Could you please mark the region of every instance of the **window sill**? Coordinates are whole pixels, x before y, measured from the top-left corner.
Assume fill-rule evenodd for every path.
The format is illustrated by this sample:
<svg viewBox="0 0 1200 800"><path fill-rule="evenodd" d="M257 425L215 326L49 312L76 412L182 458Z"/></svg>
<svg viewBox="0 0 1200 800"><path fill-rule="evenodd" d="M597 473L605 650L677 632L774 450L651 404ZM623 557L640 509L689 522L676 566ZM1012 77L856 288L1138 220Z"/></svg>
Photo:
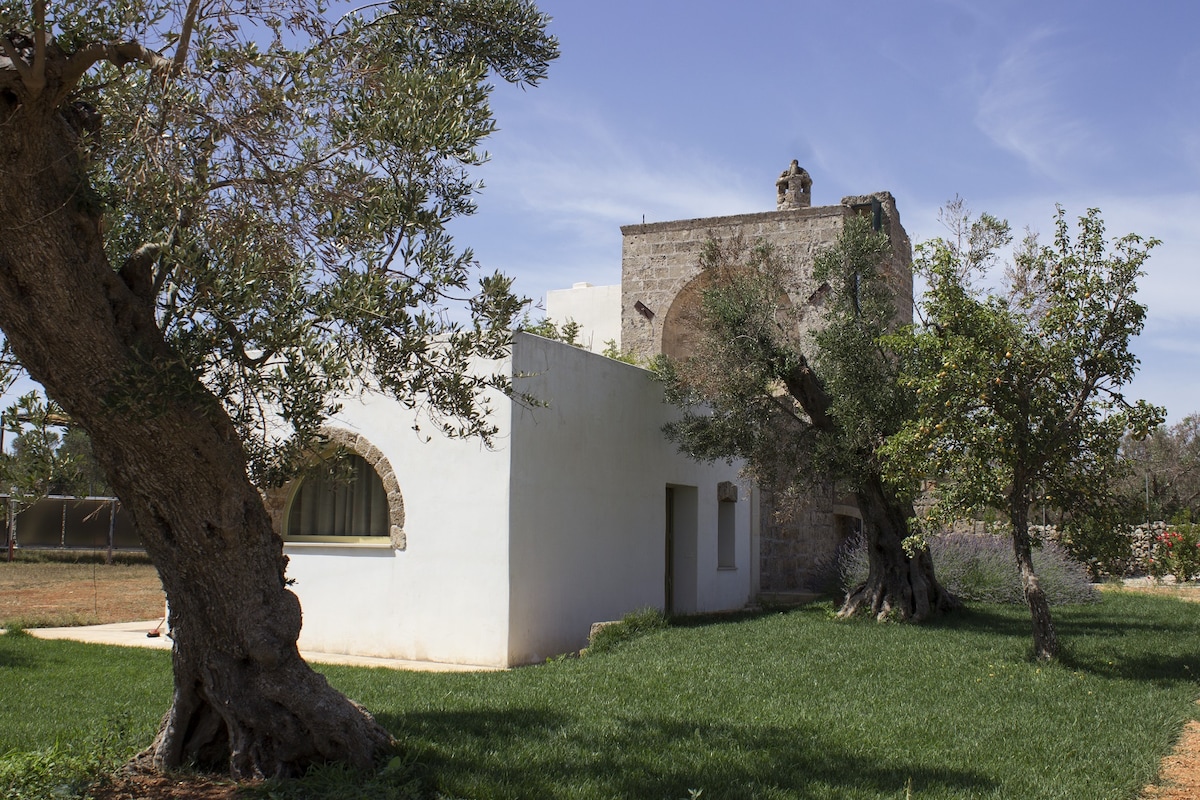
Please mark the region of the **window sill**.
<svg viewBox="0 0 1200 800"><path fill-rule="evenodd" d="M736 566L718 566L717 569L718 572L725 571L736 572L739 568Z"/></svg>
<svg viewBox="0 0 1200 800"><path fill-rule="evenodd" d="M392 549L392 544L389 537L307 537L300 539L284 539L284 546L290 548L327 548L331 547L340 548Z"/></svg>

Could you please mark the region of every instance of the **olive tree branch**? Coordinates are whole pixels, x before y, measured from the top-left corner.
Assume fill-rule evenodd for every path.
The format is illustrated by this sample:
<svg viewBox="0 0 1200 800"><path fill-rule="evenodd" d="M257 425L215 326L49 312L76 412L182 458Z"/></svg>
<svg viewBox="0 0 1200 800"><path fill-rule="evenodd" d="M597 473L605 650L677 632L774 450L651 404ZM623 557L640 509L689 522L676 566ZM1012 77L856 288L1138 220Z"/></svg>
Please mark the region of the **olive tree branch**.
<svg viewBox="0 0 1200 800"><path fill-rule="evenodd" d="M27 91L31 91L31 86L33 82L32 69L30 65L24 62L16 48L8 36L0 38L0 44L6 56L19 76L23 85Z"/></svg>
<svg viewBox="0 0 1200 800"><path fill-rule="evenodd" d="M87 71L95 64L106 61L119 68L131 63L139 63L148 67L155 73L161 75L170 74L173 62L138 42L110 43L98 43L88 44L74 53L66 60L62 74L62 85L55 100L60 103L77 85Z"/></svg>
<svg viewBox="0 0 1200 800"><path fill-rule="evenodd" d="M34 52L33 63L26 83L31 96L38 97L44 89L46 84L46 63L47 35L45 19L45 0L38 0L34 4L35 29L33 34L34 42Z"/></svg>
<svg viewBox="0 0 1200 800"><path fill-rule="evenodd" d="M171 63L169 74L173 77L178 76L182 71L185 65L196 18L199 11L200 0L190 0L182 25L179 40L174 57Z"/></svg>

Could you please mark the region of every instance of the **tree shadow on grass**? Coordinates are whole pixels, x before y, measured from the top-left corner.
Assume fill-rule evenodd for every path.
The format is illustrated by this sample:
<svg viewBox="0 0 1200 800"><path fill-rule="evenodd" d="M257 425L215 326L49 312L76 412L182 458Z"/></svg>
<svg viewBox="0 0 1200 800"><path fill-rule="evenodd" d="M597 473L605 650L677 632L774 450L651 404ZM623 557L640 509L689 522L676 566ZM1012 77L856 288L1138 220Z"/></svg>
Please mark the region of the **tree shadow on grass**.
<svg viewBox="0 0 1200 800"><path fill-rule="evenodd" d="M1160 688L1169 688L1182 684L1193 684L1197 692L1200 692L1200 655L1164 655L1145 653L1135 657L1123 656L1106 660L1104 655L1078 654L1068 647L1059 660L1063 666L1074 671L1083 672L1100 677L1126 680L1147 681Z"/></svg>
<svg viewBox="0 0 1200 800"><path fill-rule="evenodd" d="M426 783L451 796L511 798L572 796L606 798L687 798L690 790L702 790L704 798L757 798L768 796L811 798L902 796L910 779L917 796L988 796L998 788L993 778L977 772L903 763L896 757L882 759L848 751L830 736L806 726L744 725L622 715L589 720L536 709L515 708L502 710L428 712L379 718L415 756Z"/></svg>
<svg viewBox="0 0 1200 800"><path fill-rule="evenodd" d="M1156 637L1194 636L1200 612L1189 614L1147 616L1139 613L1137 607L1116 609L1109 603L1051 606L1051 614L1057 631L1072 636L1098 638L1127 636L1138 632ZM1013 605L1008 613L987 604L968 604L961 610L934 619L925 624L929 627L979 632L991 635L1014 636L1031 636L1031 622L1027 609L1022 605Z"/></svg>
<svg viewBox="0 0 1200 800"><path fill-rule="evenodd" d="M1117 608L1112 604L1054 606L1051 611L1056 631L1062 644L1062 652L1058 661L1064 668L1108 678L1152 682L1162 687L1200 680L1200 648L1195 647L1198 613L1187 613L1147 616L1136 605ZM990 636L1012 637L1014 641L1032 641L1032 622L1025 613L1008 613L984 606L968 606L959 612L931 622L929 627ZM1028 657L1033 658L1031 645Z"/></svg>
<svg viewBox="0 0 1200 800"><path fill-rule="evenodd" d="M806 615L827 618L834 612L840 603L834 604L828 598L794 606L781 606L753 607L732 611L691 614L671 617L669 621L670 627L689 628L698 628L753 620L784 615Z"/></svg>
<svg viewBox="0 0 1200 800"><path fill-rule="evenodd" d="M779 613L779 610L749 608L729 612L694 614L672 616L669 620L669 627L690 628L698 628L752 620Z"/></svg>
<svg viewBox="0 0 1200 800"><path fill-rule="evenodd" d="M31 635L23 631L13 631L0 635L0 668L30 668L38 666L41 660L32 656L29 650L28 641L34 639Z"/></svg>

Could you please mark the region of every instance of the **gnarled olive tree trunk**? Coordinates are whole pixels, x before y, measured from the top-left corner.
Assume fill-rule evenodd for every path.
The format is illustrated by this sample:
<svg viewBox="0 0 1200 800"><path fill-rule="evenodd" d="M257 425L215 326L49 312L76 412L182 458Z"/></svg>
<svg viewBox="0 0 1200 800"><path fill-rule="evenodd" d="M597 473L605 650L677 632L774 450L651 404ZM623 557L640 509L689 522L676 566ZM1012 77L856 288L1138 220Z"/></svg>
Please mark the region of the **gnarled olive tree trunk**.
<svg viewBox="0 0 1200 800"><path fill-rule="evenodd" d="M942 586L936 577L932 560L927 549L910 556L902 544L908 535L908 520L915 516L911 503L904 502L884 485L875 453L862 451L858 456L861 465L854 493L861 513L869 567L867 580L848 591L838 615L844 617L867 613L881 620L892 617L917 622L937 614L959 608L961 602ZM837 422L831 414L832 399L806 359L800 358L796 367L783 377L788 393L802 406L814 428L829 434L835 433Z"/></svg>
<svg viewBox="0 0 1200 800"><path fill-rule="evenodd" d="M171 768L192 762L204 768L227 768L234 777L283 776L299 772L313 762L335 760L366 767L388 746L391 736L364 711L332 688L302 661L296 643L302 621L298 599L287 589L281 539L273 533L261 498L248 479L242 443L223 409L165 342L155 320L149 265L134 256L117 271L105 257L100 216L80 160L79 128L88 122L87 108L60 110L4 90L0 97L0 327L21 364L92 438L95 455L132 518L162 579L171 611L174 675L173 703L149 755L155 768Z"/></svg>
<svg viewBox="0 0 1200 800"><path fill-rule="evenodd" d="M863 519L869 569L867 579L847 593L839 615L844 617L859 614L869 614L881 619L893 616L917 621L960 607L960 601L943 587L936 578L932 560L927 549L909 555L902 544L908 535L908 520L915 515L910 504L902 503L884 489L882 481L874 480L859 488L855 493Z"/></svg>

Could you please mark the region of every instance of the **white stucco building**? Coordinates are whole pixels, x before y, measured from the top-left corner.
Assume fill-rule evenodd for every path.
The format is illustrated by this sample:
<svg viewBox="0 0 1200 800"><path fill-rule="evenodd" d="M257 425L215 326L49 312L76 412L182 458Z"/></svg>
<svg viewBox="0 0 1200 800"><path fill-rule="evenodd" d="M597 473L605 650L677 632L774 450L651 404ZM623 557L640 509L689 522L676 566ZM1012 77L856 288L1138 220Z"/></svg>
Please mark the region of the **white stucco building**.
<svg viewBox="0 0 1200 800"><path fill-rule="evenodd" d="M794 162L775 182L776 211L622 227L622 284L613 286L582 284L547 294L546 316L557 324L578 323L580 348L518 333L509 360L485 369L509 371L517 390L547 404L529 405L500 396L492 398L499 432L490 451L476 441L417 435L413 411L381 398L350 401L330 426L330 439L350 451L336 479L315 474L295 481L270 500L305 614L299 645L307 650L493 666L528 664L585 646L590 626L648 605L681 614L738 609L761 594L805 594L820 577L820 566L860 524L859 511L831 483L811 488L803 502L780 506L739 478L740 464L694 462L678 452L661 431L675 412L648 371L598 355L609 342L638 359L688 356L693 334L691 316L706 285L701 254L710 239L768 242L787 261L796 291L781 301L808 309L814 326L828 284L818 284L811 273L814 256L836 241L847 219L864 215L893 245L886 265L901 320L912 318L911 248L890 192L848 197L833 205L812 207L810 176Z"/></svg>
<svg viewBox="0 0 1200 800"><path fill-rule="evenodd" d="M577 344L594 353L601 353L611 343L619 350L621 339L621 284L597 286L585 282L574 284L570 289L550 290L546 296L546 318L561 326L572 321L579 326Z"/></svg>
<svg viewBox="0 0 1200 800"><path fill-rule="evenodd" d="M648 605L681 614L742 608L755 594L757 554L752 552L753 500L749 487L739 484L738 464L701 464L680 454L660 431L675 409L662 402L661 389L647 371L573 347L526 334L517 334L510 359L491 368L511 370L517 390L547 404L540 408L498 396L493 403L500 432L490 450L477 441L416 434L413 412L392 401L372 397L350 404L329 424L332 438L360 457L333 481L314 475L295 481L276 498L276 516L304 612L300 646L307 650L500 667L531 663L585 646L590 626Z"/></svg>

